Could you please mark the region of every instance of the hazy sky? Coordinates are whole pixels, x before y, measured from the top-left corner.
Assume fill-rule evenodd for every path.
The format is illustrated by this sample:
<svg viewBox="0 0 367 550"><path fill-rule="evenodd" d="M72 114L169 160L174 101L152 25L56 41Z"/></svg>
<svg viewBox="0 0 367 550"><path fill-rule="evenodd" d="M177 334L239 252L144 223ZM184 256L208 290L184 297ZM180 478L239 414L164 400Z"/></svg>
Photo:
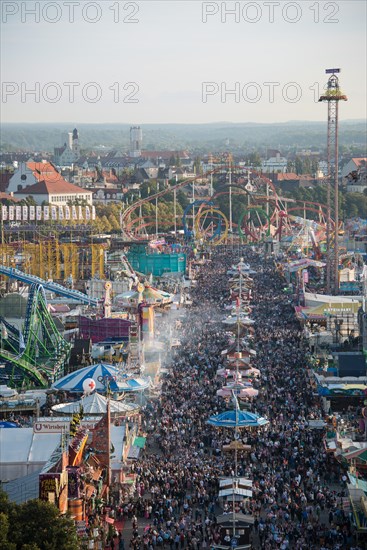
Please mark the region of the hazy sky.
<svg viewBox="0 0 367 550"><path fill-rule="evenodd" d="M95 1L22 2L1 0L1 68L2 90L1 113L3 122L57 122L180 123L228 121L237 122L275 122L293 120L326 120L326 106L316 100L326 81L325 68L342 67L341 84L350 101L341 105L340 114L341 119L366 118L366 1L303 1L203 2L197 0L120 2L112 0ZM35 96L26 92L36 90Z"/></svg>

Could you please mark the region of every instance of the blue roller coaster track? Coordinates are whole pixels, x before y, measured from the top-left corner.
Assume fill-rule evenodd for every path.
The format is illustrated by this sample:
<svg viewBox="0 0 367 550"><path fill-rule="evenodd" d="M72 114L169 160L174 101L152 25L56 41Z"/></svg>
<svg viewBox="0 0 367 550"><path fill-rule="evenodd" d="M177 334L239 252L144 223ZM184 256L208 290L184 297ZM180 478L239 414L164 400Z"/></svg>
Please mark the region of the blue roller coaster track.
<svg viewBox="0 0 367 550"><path fill-rule="evenodd" d="M31 285L28 298L24 323L22 330L16 327L0 316L1 333L0 359L6 367L2 370L0 378L11 385L16 386L36 386L45 388L64 374L64 368L69 359L71 346L61 335L49 310L45 293L45 289L54 292L59 295L92 305L98 305L98 300L90 298L81 292L72 289L68 289L56 283L45 281L38 277L25 274L21 271L14 268L10 268L0 265L0 273L9 277Z"/></svg>

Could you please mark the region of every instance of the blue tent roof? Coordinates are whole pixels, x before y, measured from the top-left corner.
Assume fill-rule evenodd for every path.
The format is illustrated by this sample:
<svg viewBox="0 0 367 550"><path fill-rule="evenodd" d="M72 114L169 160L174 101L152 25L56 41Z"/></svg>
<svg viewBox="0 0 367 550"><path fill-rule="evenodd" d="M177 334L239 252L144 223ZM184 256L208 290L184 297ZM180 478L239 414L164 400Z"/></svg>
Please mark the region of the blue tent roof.
<svg viewBox="0 0 367 550"><path fill-rule="evenodd" d="M52 384L52 388L62 391L79 393L83 393L83 381L91 377L96 383L96 391L103 394L106 390L105 386L101 380L101 377L109 377L110 390L113 392L128 392L141 391L147 388L150 384L149 379L141 378L129 378L126 372L122 372L117 368L111 365L99 363L94 365L83 368L63 377Z"/></svg>
<svg viewBox="0 0 367 550"><path fill-rule="evenodd" d="M262 426L268 424L268 420L262 417L259 417L257 414L239 410L230 410L210 417L207 423L213 426L218 427L257 427Z"/></svg>
<svg viewBox="0 0 367 550"><path fill-rule="evenodd" d="M6 421L1 421L0 424L0 428L19 428L19 425L15 424L17 423Z"/></svg>

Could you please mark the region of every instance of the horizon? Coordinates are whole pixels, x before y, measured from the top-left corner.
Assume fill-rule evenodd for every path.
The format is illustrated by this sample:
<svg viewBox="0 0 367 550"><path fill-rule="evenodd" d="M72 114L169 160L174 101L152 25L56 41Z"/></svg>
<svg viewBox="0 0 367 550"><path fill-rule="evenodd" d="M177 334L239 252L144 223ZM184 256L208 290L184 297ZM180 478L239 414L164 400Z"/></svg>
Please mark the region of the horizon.
<svg viewBox="0 0 367 550"><path fill-rule="evenodd" d="M193 126L222 125L228 124L231 125L270 125L295 124L321 124L325 123L327 126L327 120L289 120L271 122L241 121L225 121L195 122L142 122L138 123L134 122L111 122L107 121L97 122L67 121L43 121L39 122L29 121L21 121L17 122L13 121L0 122L0 126L13 125L64 125L70 127L70 126L85 125L107 125L126 126L130 127L138 124L140 127L149 126L172 126L176 125L181 126ZM339 117L339 123L351 123L355 124L360 123L367 123L367 118L354 118L344 119Z"/></svg>

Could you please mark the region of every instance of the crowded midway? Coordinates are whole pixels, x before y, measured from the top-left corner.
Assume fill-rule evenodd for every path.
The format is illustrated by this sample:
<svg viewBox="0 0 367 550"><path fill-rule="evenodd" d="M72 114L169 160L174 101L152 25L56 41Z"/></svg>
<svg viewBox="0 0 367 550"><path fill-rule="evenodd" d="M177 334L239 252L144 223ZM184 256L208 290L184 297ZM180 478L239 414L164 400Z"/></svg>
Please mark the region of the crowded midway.
<svg viewBox="0 0 367 550"><path fill-rule="evenodd" d="M308 421L323 418L319 397L312 392L308 372L308 349L289 297L283 292L284 278L274 269L274 260L265 258L247 247L240 253L251 266L251 291L247 294L251 308L252 328L236 336L253 349L255 357L253 364L262 376L252 381L257 394L242 401L242 408L268 421L263 427L239 430L240 445L235 464L233 452L225 452L234 437L230 428L220 429L207 423L209 418L233 407L231 398L225 400L216 394L224 382L216 375L224 366L223 351L237 339L221 322L224 313L233 300L227 270L239 260L239 252L219 247L210 259L195 268L195 284L190 291L192 303L182 311L179 335L181 343L172 356L162 383L160 395L145 406L142 426L148 437L148 445L143 458L132 465L137 478L135 494L129 499L115 504L117 517L123 521L124 529L113 542L120 548L151 550L156 547L197 549L236 546L218 521L219 517L243 514L249 521L249 545L242 547L268 550L361 549L354 541L349 512L344 510L346 475L339 463L323 448L323 431L310 429ZM252 479L250 497L236 503L218 498L220 478L236 476Z"/></svg>

